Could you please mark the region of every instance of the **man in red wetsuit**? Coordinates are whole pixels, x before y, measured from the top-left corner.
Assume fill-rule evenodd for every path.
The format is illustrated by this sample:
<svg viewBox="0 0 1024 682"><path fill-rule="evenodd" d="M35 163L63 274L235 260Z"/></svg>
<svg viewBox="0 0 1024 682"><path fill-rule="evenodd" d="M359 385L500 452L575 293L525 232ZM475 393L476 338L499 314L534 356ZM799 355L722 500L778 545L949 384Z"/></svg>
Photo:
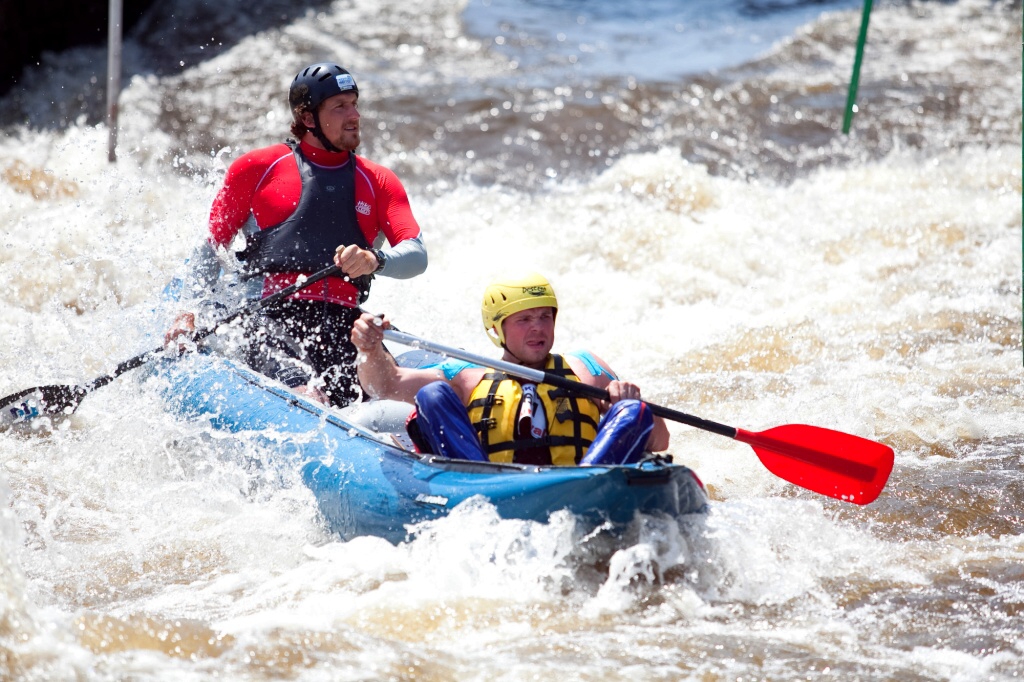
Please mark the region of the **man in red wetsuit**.
<svg viewBox="0 0 1024 682"><path fill-rule="evenodd" d="M232 250L237 259L235 276L251 296L268 296L294 283L297 279L335 263L347 276L326 278L246 322L247 362L254 368L293 387L324 394L337 407L359 398L358 381L354 365L357 352L349 337L374 275L408 279L425 271L428 257L403 184L391 170L353 154L360 142L359 92L352 75L334 63L318 63L299 71L289 89L289 102L293 116L291 131L296 139L248 152L232 163L211 208L209 238L193 258L189 281L192 296L208 299L211 291L224 283L224 268L218 253L230 263ZM165 338L168 342L195 329L195 315L190 312L180 314ZM238 236L244 237L244 246L238 251Z"/></svg>

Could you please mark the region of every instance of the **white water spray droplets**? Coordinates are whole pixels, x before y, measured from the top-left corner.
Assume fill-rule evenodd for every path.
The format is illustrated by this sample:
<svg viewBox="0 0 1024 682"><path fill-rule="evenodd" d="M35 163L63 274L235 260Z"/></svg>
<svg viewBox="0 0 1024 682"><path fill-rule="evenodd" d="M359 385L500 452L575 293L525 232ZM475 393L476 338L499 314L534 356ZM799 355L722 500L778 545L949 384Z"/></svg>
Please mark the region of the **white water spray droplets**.
<svg viewBox="0 0 1024 682"><path fill-rule="evenodd" d="M642 68L629 68L640 42L614 41L626 78L599 67L594 10L632 11L629 3L586 2L586 24L556 26L553 3L517 4L501 31L474 31L472 10L499 12L503 3L393 2L330 4L275 26L228 3L203 5L217 25L242 37L200 63L180 24L150 25L164 75L129 57L118 165L106 163L106 134L83 89L106 61L99 47L43 58L28 86L0 103L10 122L0 140L0 339L0 395L49 382L81 382L156 344L175 311L159 294L206 233L207 214L226 165L245 150L283 139L289 118L282 94L301 62L330 55L362 74L363 154L399 172L430 250L431 268L413 281L376 279L371 301L414 333L487 356L497 352L480 330L479 295L498 267L515 266L549 275L559 294L558 350L592 349L657 403L750 429L803 421L883 440L897 449L897 474L879 501L863 508L813 495L777 479L743 445L672 423L674 460L693 466L713 491L712 515L673 530L638 527L614 543L602 532L581 538L569 517L543 524L507 521L483 503L413 530L413 540L398 547L369 537L345 543L325 533L298 471L281 465L282 444L171 418L133 375L95 392L57 429L0 435L0 582L11 631L5 654L37 679L222 676L258 669L303 679L385 678L508 679L573 675L595 679L792 678L823 674L842 678L1011 679L1021 676L1018 572L1021 550L1020 120L1019 3L962 2L876 5L853 135L843 138L827 123L841 112L861 3L801 6L817 18L779 43L763 32L756 62L654 82L652 74L741 54L709 43L692 58L671 50L716 34L683 17L634 35L671 30L672 44ZM531 52L528 12L539 12L543 32L567 36ZM728 3L676 3L683 11L722 12ZM189 650L190 632L210 645Z"/></svg>

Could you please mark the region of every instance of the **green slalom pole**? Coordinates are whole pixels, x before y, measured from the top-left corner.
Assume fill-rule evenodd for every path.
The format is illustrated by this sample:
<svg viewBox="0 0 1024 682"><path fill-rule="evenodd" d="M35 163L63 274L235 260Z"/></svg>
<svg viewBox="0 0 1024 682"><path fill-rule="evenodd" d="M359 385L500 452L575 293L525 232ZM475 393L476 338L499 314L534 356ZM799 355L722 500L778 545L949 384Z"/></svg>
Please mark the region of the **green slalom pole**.
<svg viewBox="0 0 1024 682"><path fill-rule="evenodd" d="M864 46L866 42L870 15L873 0L865 0L860 31L857 44L852 76L849 88L846 108L843 125L843 134L849 134L859 81L860 72L863 56Z"/></svg>

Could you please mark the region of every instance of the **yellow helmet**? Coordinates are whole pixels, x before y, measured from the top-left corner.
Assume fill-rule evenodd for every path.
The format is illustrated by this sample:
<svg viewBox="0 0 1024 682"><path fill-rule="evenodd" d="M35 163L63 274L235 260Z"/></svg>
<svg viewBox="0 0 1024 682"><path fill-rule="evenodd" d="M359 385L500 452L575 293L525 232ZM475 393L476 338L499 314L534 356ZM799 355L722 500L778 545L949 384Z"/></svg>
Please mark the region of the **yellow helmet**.
<svg viewBox="0 0 1024 682"><path fill-rule="evenodd" d="M556 296L549 282L540 274L532 273L521 278L499 279L491 282L485 290L482 307L483 324L489 338L499 347L503 347L505 343L502 321L509 316L520 311L534 308L551 307L557 311L558 306Z"/></svg>

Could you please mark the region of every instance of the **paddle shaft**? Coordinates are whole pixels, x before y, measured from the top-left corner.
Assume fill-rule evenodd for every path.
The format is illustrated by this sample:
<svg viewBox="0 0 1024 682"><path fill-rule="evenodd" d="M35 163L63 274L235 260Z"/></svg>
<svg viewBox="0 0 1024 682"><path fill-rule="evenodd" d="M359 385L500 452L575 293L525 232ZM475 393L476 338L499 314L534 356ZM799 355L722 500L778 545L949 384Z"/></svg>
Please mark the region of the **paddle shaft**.
<svg viewBox="0 0 1024 682"><path fill-rule="evenodd" d="M199 342L217 331L217 329L241 317L250 315L262 309L275 304L297 292L328 277L341 273L341 268L336 265L332 265L315 273L304 280L295 283L271 295L261 299L239 310L209 327L196 330L192 337L195 342ZM147 362L155 355L164 352L163 346L136 356L119 364L111 374L99 377L83 387L87 393L109 383L122 374Z"/></svg>
<svg viewBox="0 0 1024 682"><path fill-rule="evenodd" d="M609 401L610 396L607 390L592 386L547 372L499 360L495 360L466 351L423 339L391 329L385 329L384 334L385 339L409 346L423 348L444 355L501 371L535 383L542 383L556 386L595 399ZM644 401L655 415L734 439L739 429L691 415L669 408Z"/></svg>
<svg viewBox="0 0 1024 682"><path fill-rule="evenodd" d="M847 501L865 504L875 499L885 485L893 464L893 451L888 446L853 435L813 426L795 424L776 427L763 432L753 432L704 419L669 408L644 401L655 415L733 439L751 446L767 468L784 479L813 491ZM547 372L481 356L387 328L384 332L385 339L413 347L418 347L444 355L498 370L532 382L553 385L583 396L601 400L609 400L609 393L605 390Z"/></svg>
<svg viewBox="0 0 1024 682"><path fill-rule="evenodd" d="M341 268L336 265L331 265L298 282L253 303L239 310L209 327L196 330L191 338L197 342L216 332L218 328L243 316L250 315L262 309L275 304L297 292L330 276L342 274ZM108 384L121 375L148 362L154 357L164 352L164 347L162 346L136 356L118 364L112 373L100 376L83 386L51 386L46 389L65 389L51 394L64 396L70 407L74 408L85 395ZM31 388L0 399L0 408L6 407L39 390L38 388ZM65 406L52 406L61 409Z"/></svg>

